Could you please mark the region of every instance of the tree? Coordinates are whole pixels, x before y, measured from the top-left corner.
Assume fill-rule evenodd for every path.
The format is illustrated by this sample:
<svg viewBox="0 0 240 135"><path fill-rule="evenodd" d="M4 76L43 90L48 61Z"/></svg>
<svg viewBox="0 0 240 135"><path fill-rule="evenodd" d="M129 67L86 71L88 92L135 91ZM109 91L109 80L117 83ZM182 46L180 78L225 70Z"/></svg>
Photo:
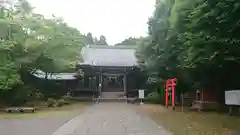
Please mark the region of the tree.
<svg viewBox="0 0 240 135"><path fill-rule="evenodd" d="M208 1L200 1L195 4L195 8L192 9L187 12L186 20L189 22L184 25L190 30L183 35L186 37L186 42L184 42L183 46L186 51L182 53L183 61L185 65L192 68L196 68L200 70L200 68L205 69L205 77L199 81L206 82L210 82L210 80L214 80L214 85L215 85L223 90L226 89L239 87L234 81L240 73L237 69L240 65L239 60L239 53L240 49L238 45L240 37L237 32L240 27L238 22L239 18L238 13L240 10L239 2L230 0L224 1L218 1L216 0L212 1L206 0ZM231 82L227 82L227 78L232 78ZM229 72L226 74L223 72Z"/></svg>
<svg viewBox="0 0 240 135"><path fill-rule="evenodd" d="M142 66L143 70L145 70L150 74L148 75L153 75L159 77L160 77L160 73L163 79L166 74L166 70L170 67L167 67L167 63L168 56L165 51L166 51L165 48L168 47L167 42L167 35L169 23L168 24L169 13L171 10L172 4L167 3L164 1L157 1L156 4L156 8L154 12L153 17L150 18L148 23L149 25L149 37L142 42L138 47L137 52L140 64Z"/></svg>
<svg viewBox="0 0 240 135"><path fill-rule="evenodd" d="M98 41L94 43L97 45L108 45L106 39L106 37L102 35L101 35Z"/></svg>
<svg viewBox="0 0 240 135"><path fill-rule="evenodd" d="M0 10L0 56L1 54L0 65L1 70L0 73L0 90L4 90L11 89L15 85L20 84L22 81L20 77L20 72L23 71L29 72L33 72L38 69L42 70L46 73L59 72L63 71L75 66L75 64L79 59L81 49L84 45L84 41L86 40L85 36L81 34L78 30L69 26L60 18L54 16L50 19L46 19L42 15L33 13L31 5L25 0L20 0L15 3L13 7L2 6Z"/></svg>
<svg viewBox="0 0 240 135"><path fill-rule="evenodd" d="M93 41L95 45L98 41L97 37L94 37L93 40Z"/></svg>
<svg viewBox="0 0 240 135"><path fill-rule="evenodd" d="M143 38L144 37L136 38L130 37L126 39L125 39L121 42L114 45L136 45L140 43Z"/></svg>
<svg viewBox="0 0 240 135"><path fill-rule="evenodd" d="M89 32L88 34L87 32L86 41L87 39L86 44L91 44L89 45L94 44L94 40L92 36L92 33Z"/></svg>
<svg viewBox="0 0 240 135"><path fill-rule="evenodd" d="M148 41L144 41L138 46L137 55L140 67L144 70L148 71L149 75L154 74L158 77L163 79L167 79L171 77L178 77L178 84L184 83L188 85L190 88L195 89L200 87L209 89L213 86L218 89L222 93L225 89L238 88L240 87L235 81L237 77L240 73L238 69L240 66L239 60L240 56L238 52L240 51L239 42L240 37L237 33L240 27L239 24L239 16L237 15L240 10L239 2L232 0L221 1L215 0L198 0L194 1L190 0L183 0L167 1L157 0L154 13L149 22L149 34ZM232 77L232 82L227 80Z"/></svg>

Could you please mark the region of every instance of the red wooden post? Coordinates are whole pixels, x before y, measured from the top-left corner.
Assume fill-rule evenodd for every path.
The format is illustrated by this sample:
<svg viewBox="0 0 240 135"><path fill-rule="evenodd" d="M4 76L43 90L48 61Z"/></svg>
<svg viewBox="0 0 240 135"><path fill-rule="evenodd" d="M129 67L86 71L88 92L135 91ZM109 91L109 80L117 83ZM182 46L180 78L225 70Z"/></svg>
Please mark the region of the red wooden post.
<svg viewBox="0 0 240 135"><path fill-rule="evenodd" d="M175 88L173 79L171 79L172 85L171 84L172 90L171 88L172 92L171 90L172 94L172 106L174 110L175 105L174 107L175 101L175 95L174 97L175 93Z"/></svg>
<svg viewBox="0 0 240 135"><path fill-rule="evenodd" d="M168 89L169 85L168 87L169 83L168 85L168 80L166 81L165 94L165 104L167 108L168 106Z"/></svg>
<svg viewBox="0 0 240 135"><path fill-rule="evenodd" d="M176 93L175 90L176 82L176 78L172 79L171 80L172 84L171 82L172 90L172 106L175 111L175 97Z"/></svg>
<svg viewBox="0 0 240 135"><path fill-rule="evenodd" d="M168 104L169 89L171 86L171 90L172 100L171 98L172 102L172 106L174 110L175 108L175 101L176 89L175 91L176 81L178 79L174 78L172 79L170 79L166 80L165 96L165 104L167 108L168 106L169 102Z"/></svg>

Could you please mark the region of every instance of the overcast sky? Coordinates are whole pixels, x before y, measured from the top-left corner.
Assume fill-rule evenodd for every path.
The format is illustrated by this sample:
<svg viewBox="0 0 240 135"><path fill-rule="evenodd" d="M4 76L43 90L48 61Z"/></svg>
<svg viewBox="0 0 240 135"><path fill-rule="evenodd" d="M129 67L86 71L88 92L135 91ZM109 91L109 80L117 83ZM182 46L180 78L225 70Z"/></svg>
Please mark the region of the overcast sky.
<svg viewBox="0 0 240 135"><path fill-rule="evenodd" d="M52 14L62 17L68 24L72 26L77 28L82 33L92 32L94 36L100 36L101 34L105 35L109 44L114 44L120 42L126 38L131 36L136 37L143 36L147 35L147 27L148 29L147 22L149 17L151 16L154 9L155 0L28 0L35 8L35 12L40 13L46 16L50 16Z"/></svg>

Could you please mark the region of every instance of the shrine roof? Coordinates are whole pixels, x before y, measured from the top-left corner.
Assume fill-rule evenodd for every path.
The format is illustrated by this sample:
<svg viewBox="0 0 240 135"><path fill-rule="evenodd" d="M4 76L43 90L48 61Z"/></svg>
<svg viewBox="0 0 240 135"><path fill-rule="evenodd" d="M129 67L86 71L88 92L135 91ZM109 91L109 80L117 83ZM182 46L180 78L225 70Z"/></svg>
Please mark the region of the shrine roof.
<svg viewBox="0 0 240 135"><path fill-rule="evenodd" d="M129 67L136 66L137 64L137 60L135 56L135 47L137 46L129 45L120 45L116 46L102 45L89 45L85 47L84 47L81 52L83 63L79 63L79 64L95 66L110 66L125 67Z"/></svg>

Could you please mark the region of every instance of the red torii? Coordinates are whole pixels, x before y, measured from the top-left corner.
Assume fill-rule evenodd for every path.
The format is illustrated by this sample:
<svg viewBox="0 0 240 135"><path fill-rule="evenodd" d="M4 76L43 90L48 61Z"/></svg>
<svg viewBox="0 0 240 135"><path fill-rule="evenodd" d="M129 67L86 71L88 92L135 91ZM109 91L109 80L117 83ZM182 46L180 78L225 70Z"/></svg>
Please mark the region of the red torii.
<svg viewBox="0 0 240 135"><path fill-rule="evenodd" d="M165 102L166 107L168 107L168 96L169 94L168 89L171 88L172 102L172 106L174 110L175 108L175 101L176 89L175 91L176 83L177 79L175 78L171 79L166 80L165 96L166 101Z"/></svg>

